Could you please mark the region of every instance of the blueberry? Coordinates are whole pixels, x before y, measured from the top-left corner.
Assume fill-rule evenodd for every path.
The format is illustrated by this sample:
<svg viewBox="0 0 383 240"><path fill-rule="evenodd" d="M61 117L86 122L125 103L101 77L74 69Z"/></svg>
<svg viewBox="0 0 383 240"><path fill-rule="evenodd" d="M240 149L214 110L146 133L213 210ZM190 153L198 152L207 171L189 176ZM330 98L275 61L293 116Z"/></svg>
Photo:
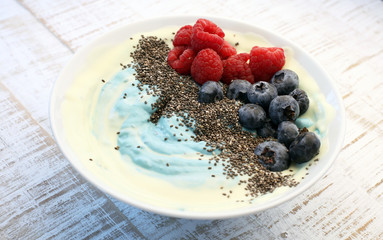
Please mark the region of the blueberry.
<svg viewBox="0 0 383 240"><path fill-rule="evenodd" d="M296 89L292 91L289 95L291 96L298 102L300 110L300 115L304 114L308 109L309 107L309 100L308 96L304 90L297 88Z"/></svg>
<svg viewBox="0 0 383 240"><path fill-rule="evenodd" d="M230 100L231 99L239 100L245 103L249 103L249 101L247 95L248 89L251 87L251 83L245 80L235 80L230 83L230 84L227 91L227 96Z"/></svg>
<svg viewBox="0 0 383 240"><path fill-rule="evenodd" d="M269 108L269 115L273 123L277 125L281 122L284 121L294 121L299 115L300 111L298 103L292 96L286 95L281 95L283 96L278 96L271 101Z"/></svg>
<svg viewBox="0 0 383 240"><path fill-rule="evenodd" d="M263 108L260 106L256 104L244 104L239 110L239 120L241 125L246 128L252 130L262 127L266 119L266 114Z"/></svg>
<svg viewBox="0 0 383 240"><path fill-rule="evenodd" d="M289 157L288 149L282 144L275 141L267 141L261 143L256 147L254 152L258 157L259 162L267 169L271 171L282 171L288 169L290 165L290 155Z"/></svg>
<svg viewBox="0 0 383 240"><path fill-rule="evenodd" d="M277 138L277 126L274 125L269 118L267 118L265 123L264 123L263 127L257 129L257 135L264 138L269 137Z"/></svg>
<svg viewBox="0 0 383 240"><path fill-rule="evenodd" d="M297 137L299 133L299 129L298 128L293 122L289 121L282 121L278 126L277 137L279 142L283 144L287 147L289 147L289 146L293 140Z"/></svg>
<svg viewBox="0 0 383 240"><path fill-rule="evenodd" d="M251 86L247 94L247 96L250 102L253 103L261 105L264 109L268 109L270 102L278 95L277 90L275 86L267 82L261 81L259 81Z"/></svg>
<svg viewBox="0 0 383 240"><path fill-rule="evenodd" d="M288 69L283 69L275 73L270 82L277 88L278 94L279 95L286 95L288 94L298 87L299 83L299 78L297 74L293 71Z"/></svg>
<svg viewBox="0 0 383 240"><path fill-rule="evenodd" d="M291 160L297 163L302 163L310 161L311 159L319 153L319 151L321 143L319 138L315 133L311 132L303 132L298 135L298 136L290 145L289 149L290 153Z"/></svg>
<svg viewBox="0 0 383 240"><path fill-rule="evenodd" d="M212 103L223 99L223 92L222 87L218 82L212 81L206 81L202 86L199 91L198 100L201 103Z"/></svg>

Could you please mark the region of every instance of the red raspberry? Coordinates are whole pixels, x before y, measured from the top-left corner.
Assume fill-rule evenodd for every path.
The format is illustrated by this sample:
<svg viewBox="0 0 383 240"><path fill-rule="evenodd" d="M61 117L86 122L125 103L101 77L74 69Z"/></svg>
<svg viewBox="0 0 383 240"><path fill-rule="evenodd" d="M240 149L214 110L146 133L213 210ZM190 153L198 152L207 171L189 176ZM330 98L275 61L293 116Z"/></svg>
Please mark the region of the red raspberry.
<svg viewBox="0 0 383 240"><path fill-rule="evenodd" d="M186 46L176 46L169 52L167 60L168 64L176 71L181 74L186 75L190 74L190 72L191 66L195 57L195 53L194 52L191 48L187 48Z"/></svg>
<svg viewBox="0 0 383 240"><path fill-rule="evenodd" d="M219 81L222 75L223 71L223 66L220 56L213 50L208 48L200 51L195 58L192 64L191 69L191 75L195 81L201 85L207 81Z"/></svg>
<svg viewBox="0 0 383 240"><path fill-rule="evenodd" d="M226 59L233 55L237 54L237 53L236 49L225 40L224 39L224 43L222 48L218 53L222 59Z"/></svg>
<svg viewBox="0 0 383 240"><path fill-rule="evenodd" d="M221 28L220 29L217 25L210 21L205 19L198 19L194 26L193 27L191 41L191 45L194 51L197 52L201 50L206 48L210 48L217 52L219 52L223 45L224 41L223 39L225 35Z"/></svg>
<svg viewBox="0 0 383 240"><path fill-rule="evenodd" d="M174 38L173 43L174 46L183 46L181 45L189 46L191 45L191 41L192 29L193 27L190 25L185 25L178 30Z"/></svg>
<svg viewBox="0 0 383 240"><path fill-rule="evenodd" d="M230 84L233 80L237 79L246 80L251 83L253 84L254 82L254 78L248 63L247 62L251 56L247 53L241 53L229 57L228 59L224 60L223 61L223 66L224 68L222 77L221 81L226 84Z"/></svg>
<svg viewBox="0 0 383 240"><path fill-rule="evenodd" d="M274 74L278 71L281 70L285 63L284 49L276 47L260 47L256 46L251 49L250 55L250 67L254 77L255 81L264 81L269 82Z"/></svg>

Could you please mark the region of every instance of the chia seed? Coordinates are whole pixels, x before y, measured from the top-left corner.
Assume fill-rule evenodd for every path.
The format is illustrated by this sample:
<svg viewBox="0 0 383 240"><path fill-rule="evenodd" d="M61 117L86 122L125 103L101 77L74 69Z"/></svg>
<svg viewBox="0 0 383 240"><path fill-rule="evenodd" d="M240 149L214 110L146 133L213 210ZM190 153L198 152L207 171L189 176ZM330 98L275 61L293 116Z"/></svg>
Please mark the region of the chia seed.
<svg viewBox="0 0 383 240"><path fill-rule="evenodd" d="M234 179L237 175L245 176L247 180L240 180L239 184L244 183L248 192L246 195L253 198L263 194L272 192L279 186L296 186L297 182L289 175L284 175L279 172L272 172L264 168L258 161L257 157L253 152L258 144L271 139L256 137L251 133L243 130L239 122L238 110L244 103L226 98L213 104L204 104L198 102L199 87L190 76L181 76L172 69L167 63L167 56L170 49L163 39L151 36L146 37L142 36L132 55L133 61L133 67L136 72L136 79L141 83L136 87L143 92L143 85L148 86L151 95L159 98L151 106L154 111L151 115L149 121L156 125L161 116L167 118L175 116L177 121L181 122L180 126L186 126L195 134L191 136L191 141L199 142L204 141L208 152L212 152L217 149L221 150L219 154L213 155L214 167L219 163L225 163L223 173L227 179ZM226 96L227 85L223 85L223 89Z"/></svg>

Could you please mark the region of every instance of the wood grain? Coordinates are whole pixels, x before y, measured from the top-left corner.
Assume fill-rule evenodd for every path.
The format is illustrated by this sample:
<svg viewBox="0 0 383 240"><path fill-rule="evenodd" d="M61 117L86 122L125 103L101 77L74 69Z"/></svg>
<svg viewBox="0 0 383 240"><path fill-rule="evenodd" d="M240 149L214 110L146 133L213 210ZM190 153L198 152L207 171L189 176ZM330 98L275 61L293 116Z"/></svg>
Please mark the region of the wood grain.
<svg viewBox="0 0 383 240"><path fill-rule="evenodd" d="M383 1L338 1L334 0L314 1L295 0L291 1L276 0L272 1L194 1L193 5L188 1L147 1L135 2L111 0L51 1L46 0L22 1L3 0L0 4L0 135L0 239L78 239L83 238L106 239L383 239L383 110L383 69L381 65L383 58ZM48 117L48 108L50 91L60 71L73 53L96 37L114 28L145 18L173 14L215 15L233 18L258 25L276 32L298 44L315 57L333 78L343 98L347 117L347 131L343 148L335 163L325 177L302 195L280 206L257 214L235 219L203 221L170 218L143 211L123 203L97 190L75 172L61 154L51 135Z"/></svg>

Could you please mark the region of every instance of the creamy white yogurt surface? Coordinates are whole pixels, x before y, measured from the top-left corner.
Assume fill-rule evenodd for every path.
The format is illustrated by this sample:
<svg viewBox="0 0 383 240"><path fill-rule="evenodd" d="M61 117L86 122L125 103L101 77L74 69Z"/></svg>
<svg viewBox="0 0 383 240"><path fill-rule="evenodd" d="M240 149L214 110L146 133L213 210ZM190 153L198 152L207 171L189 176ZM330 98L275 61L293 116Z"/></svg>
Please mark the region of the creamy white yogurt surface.
<svg viewBox="0 0 383 240"><path fill-rule="evenodd" d="M176 125L176 118L161 118L156 126L147 121L153 111L150 105L156 98L139 92L132 67L121 71L120 63L131 63L129 55L137 44L141 34L138 35L112 47L101 46L94 50L94 56L90 57L83 72L76 79L64 98L62 108L63 123L68 141L72 148L88 168L101 179L109 184L111 188L125 193L138 201L169 208L192 211L216 211L249 206L248 201L240 202L236 200L248 200L244 185L238 186L238 179L228 180L222 173L222 166L209 164L208 160L212 155L203 149L205 142L184 141L178 142L181 132L183 135L182 139L190 138L192 131L185 132L185 128L172 129L169 125ZM279 46L285 48L286 62L284 68L291 69L297 73L300 78L300 87L308 93L310 100L310 109L296 121L299 127L304 126L320 135L322 143L321 154L325 151L328 143L326 132L328 125L334 114L334 110L326 101L313 78L298 63L294 58L292 50L287 46ZM272 46L264 39L257 35L225 31L225 39L233 45L238 42L237 52L249 52L253 46ZM172 32L176 32L179 27L167 27L148 33L141 33L146 36L157 36L163 39L171 46ZM307 172L304 165L290 167L294 170L294 178L299 181ZM257 198L252 204L263 201L290 188L288 187L281 187L272 193ZM232 191L230 198L223 197L222 193ZM119 150L114 149L119 145Z"/></svg>

